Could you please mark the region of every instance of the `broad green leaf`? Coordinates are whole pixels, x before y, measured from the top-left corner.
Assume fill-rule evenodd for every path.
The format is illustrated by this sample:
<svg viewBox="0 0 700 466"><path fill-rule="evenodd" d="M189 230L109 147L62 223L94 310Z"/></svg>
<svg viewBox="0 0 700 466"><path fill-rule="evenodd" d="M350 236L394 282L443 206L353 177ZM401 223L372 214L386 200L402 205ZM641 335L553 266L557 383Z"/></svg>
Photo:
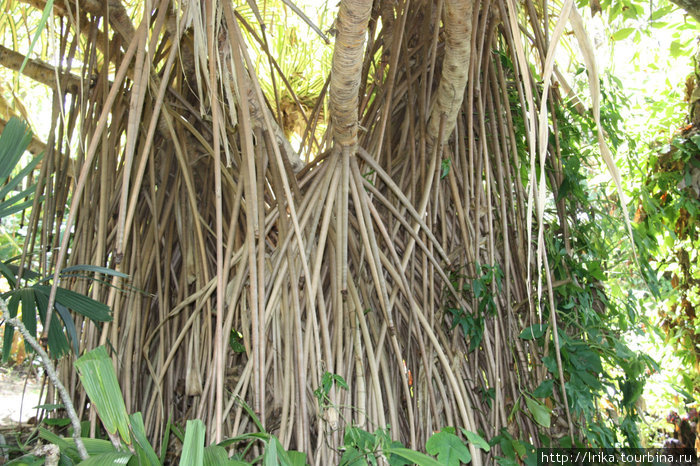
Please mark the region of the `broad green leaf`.
<svg viewBox="0 0 700 466"><path fill-rule="evenodd" d="M535 390L532 395L539 398L546 398L552 395L553 389L554 380L549 379L543 381Z"/></svg>
<svg viewBox="0 0 700 466"><path fill-rule="evenodd" d="M79 463L80 466L109 466L126 465L131 457L134 456L129 452L111 452L93 456Z"/></svg>
<svg viewBox="0 0 700 466"><path fill-rule="evenodd" d="M670 53L671 57L676 58L681 55L682 51L682 47L679 41L675 39L670 45Z"/></svg>
<svg viewBox="0 0 700 466"><path fill-rule="evenodd" d="M278 448L278 443L279 443L275 437L271 437L267 443L264 451L263 458L263 466L278 466L279 462Z"/></svg>
<svg viewBox="0 0 700 466"><path fill-rule="evenodd" d="M412 464L415 464L419 466L442 466L442 463L429 456L419 452L405 448L392 448L388 451L393 455L395 455L404 459L408 461Z"/></svg>
<svg viewBox="0 0 700 466"><path fill-rule="evenodd" d="M521 458L525 456L526 454L526 448L522 441L515 439L510 440L515 451Z"/></svg>
<svg viewBox="0 0 700 466"><path fill-rule="evenodd" d="M108 355L104 346L100 346L77 359L75 365L79 376L89 398L94 405L107 432L114 436L118 432L122 440L129 446L132 442L129 427L129 420L123 398L111 360Z"/></svg>
<svg viewBox="0 0 700 466"><path fill-rule="evenodd" d="M350 446L351 447L346 447L346 449L341 457L340 462L340 466L366 466L367 462L364 455L361 451L354 447Z"/></svg>
<svg viewBox="0 0 700 466"><path fill-rule="evenodd" d="M539 338L543 336L547 329L547 324L535 324L526 328L519 334L519 338L526 340L530 340Z"/></svg>
<svg viewBox="0 0 700 466"><path fill-rule="evenodd" d="M205 428L201 420L196 419L187 421L182 453L180 461L180 466L203 466L204 445L205 435Z"/></svg>
<svg viewBox="0 0 700 466"><path fill-rule="evenodd" d="M69 418L46 418L41 421L45 424L45 425L55 427L63 427L69 425L71 422Z"/></svg>
<svg viewBox="0 0 700 466"><path fill-rule="evenodd" d="M373 450L376 442L376 438L375 435L357 427L352 427L347 429L344 438L344 444L347 446L357 446L362 451L368 451Z"/></svg>
<svg viewBox="0 0 700 466"><path fill-rule="evenodd" d="M58 445L62 453L72 457L77 461L79 461L78 451L73 438L61 438L43 428L40 428L40 437L51 443ZM115 448L110 441L102 439L96 439L83 437L82 440L87 452L91 456L111 452L115 452Z"/></svg>
<svg viewBox="0 0 700 466"><path fill-rule="evenodd" d="M432 435L426 443L426 450L429 454L437 456L439 463L445 466L459 466L461 462L467 463L471 461L471 455L465 444L454 434L443 430Z"/></svg>
<svg viewBox="0 0 700 466"><path fill-rule="evenodd" d="M134 414L129 416L130 421L131 431L136 441L135 444L135 448L138 459L138 464L141 466L160 466L161 463L149 441L146 436L145 429L142 416L140 412Z"/></svg>
<svg viewBox="0 0 700 466"><path fill-rule="evenodd" d="M40 466L45 464L45 458L41 457L36 457L30 454L26 454L7 463L6 462L6 466Z"/></svg>
<svg viewBox="0 0 700 466"><path fill-rule="evenodd" d="M306 453L293 450L285 452L291 466L307 466L307 457Z"/></svg>
<svg viewBox="0 0 700 466"><path fill-rule="evenodd" d="M242 334L236 330L232 328L230 332L229 341L229 345L233 351L240 354L246 352L245 345L244 347L243 341Z"/></svg>
<svg viewBox="0 0 700 466"><path fill-rule="evenodd" d="M216 445L211 445L204 448L203 465L206 466L234 466L242 463L237 461L229 459L226 449L220 446ZM246 462L241 464L247 464Z"/></svg>
<svg viewBox="0 0 700 466"><path fill-rule="evenodd" d="M632 34L635 30L635 28L622 28L614 33L613 35L612 33L612 39L616 41L623 40Z"/></svg>
<svg viewBox="0 0 700 466"><path fill-rule="evenodd" d="M466 437L468 441L477 447L487 452L489 452L491 448L489 444L482 436L477 433L472 432L465 429L461 427L461 430Z"/></svg>
<svg viewBox="0 0 700 466"><path fill-rule="evenodd" d="M551 410L544 405L535 400L528 397L524 397L528 409L537 423L546 428L549 428L551 424Z"/></svg>

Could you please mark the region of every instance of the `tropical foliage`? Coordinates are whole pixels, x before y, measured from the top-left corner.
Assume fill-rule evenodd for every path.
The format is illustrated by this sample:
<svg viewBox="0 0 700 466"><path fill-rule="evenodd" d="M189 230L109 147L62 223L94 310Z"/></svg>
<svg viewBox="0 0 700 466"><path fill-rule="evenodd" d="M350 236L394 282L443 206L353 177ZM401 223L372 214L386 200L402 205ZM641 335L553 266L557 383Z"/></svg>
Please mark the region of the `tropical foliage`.
<svg viewBox="0 0 700 466"><path fill-rule="evenodd" d="M640 445L638 399L655 361L629 348L624 335L644 322L634 294L606 293L611 270L633 274L639 263L647 281L653 276L642 228L631 221L615 152L624 146L619 82L599 74L577 2L341 0L334 24L325 16L314 18L287 1L236 6L228 2L160 0L156 2L10 1L0 29L14 49L1 48L0 64L52 90L47 141L35 141L10 120L8 137L23 142L11 168L3 167L0 212L27 212L22 254L2 269L12 290L6 293L11 317L21 312L25 325L46 340L56 359L72 349L79 359L61 358L58 365L82 418L91 419L86 434L99 434L98 415L110 441L86 442L92 460L163 462L173 434L181 439L181 463L261 461L265 464L375 464L382 455L392 464L532 463L535 446ZM571 77L555 64L561 50L576 48L582 60ZM676 144L668 160L691 166L693 137ZM75 463L75 445L45 430L41 435ZM12 171L26 146L46 151L43 160ZM680 270L688 288L669 320L696 301L690 275ZM659 199L669 190L661 161L649 199ZM610 174L615 195L589 180L600 165ZM22 112L21 99L3 97L7 116ZM297 50L312 50L326 40L331 43L314 61ZM19 23L32 33L29 49L16 34ZM605 4L612 22L627 9ZM682 231L691 242L689 200ZM13 180L36 177L23 191ZM619 416L603 416L603 399ZM587 95L574 92L583 81Z"/></svg>

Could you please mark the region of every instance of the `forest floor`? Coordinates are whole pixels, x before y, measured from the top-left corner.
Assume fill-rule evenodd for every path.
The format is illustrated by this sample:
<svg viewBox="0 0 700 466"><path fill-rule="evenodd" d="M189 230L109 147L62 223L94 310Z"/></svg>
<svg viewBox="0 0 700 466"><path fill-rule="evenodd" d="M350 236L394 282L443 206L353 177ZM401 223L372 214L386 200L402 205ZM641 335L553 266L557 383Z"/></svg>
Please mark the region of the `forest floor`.
<svg viewBox="0 0 700 466"><path fill-rule="evenodd" d="M22 365L10 367L4 366L0 366L0 427L6 427L16 425L20 422L24 423L34 415L35 410L31 409L39 405L40 389L40 384L26 364Z"/></svg>

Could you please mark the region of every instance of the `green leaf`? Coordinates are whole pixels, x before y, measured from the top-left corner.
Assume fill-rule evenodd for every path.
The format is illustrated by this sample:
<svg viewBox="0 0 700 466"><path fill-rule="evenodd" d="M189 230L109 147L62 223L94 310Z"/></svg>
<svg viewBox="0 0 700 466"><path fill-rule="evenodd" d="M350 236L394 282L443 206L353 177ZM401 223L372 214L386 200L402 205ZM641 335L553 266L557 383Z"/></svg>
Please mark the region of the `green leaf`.
<svg viewBox="0 0 700 466"><path fill-rule="evenodd" d="M142 416L140 412L134 414L129 416L130 421L131 431L136 441L135 444L135 448L138 459L138 464L141 466L160 466L160 461L153 448L146 436L145 428Z"/></svg>
<svg viewBox="0 0 700 466"><path fill-rule="evenodd" d="M206 466L226 466L247 465L250 464L234 460L228 458L228 454L225 448L217 445L211 445L204 448L203 465Z"/></svg>
<svg viewBox="0 0 700 466"><path fill-rule="evenodd" d="M69 425L71 422L69 418L46 418L41 421L48 426L54 426L63 427Z"/></svg>
<svg viewBox="0 0 700 466"><path fill-rule="evenodd" d="M69 311L66 307L57 302L56 301L54 308L58 312L60 317L64 324L67 333L69 338L73 345L73 350L75 354L78 354L79 350L78 338L76 328Z"/></svg>
<svg viewBox="0 0 700 466"><path fill-rule="evenodd" d="M278 447L277 449L279 443L275 437L271 437L267 443L264 451L263 458L263 466L278 466L279 462L278 453Z"/></svg>
<svg viewBox="0 0 700 466"><path fill-rule="evenodd" d="M109 452L93 456L79 463L80 466L101 466L122 465L126 465L128 461L133 455L129 452Z"/></svg>
<svg viewBox="0 0 700 466"><path fill-rule="evenodd" d="M439 179L444 179L449 173L451 165L451 159L447 158L449 159L443 159L441 163L441 178Z"/></svg>
<svg viewBox="0 0 700 466"><path fill-rule="evenodd" d="M623 40L632 34L635 30L635 28L622 28L614 33L613 35L612 33L612 39L616 41Z"/></svg>
<svg viewBox="0 0 700 466"><path fill-rule="evenodd" d="M537 423L546 428L549 428L551 424L551 410L544 405L535 400L531 398L526 396L525 399L526 405L528 409Z"/></svg>
<svg viewBox="0 0 700 466"><path fill-rule="evenodd" d="M19 290L22 308L22 321L30 334L31 335L36 338L37 327L36 316L36 303L34 293L31 289L24 288ZM29 344L25 342L25 348L28 352L33 350Z"/></svg>
<svg viewBox="0 0 700 466"><path fill-rule="evenodd" d="M104 322L111 321L110 308L106 305L74 291L59 287L56 292L56 301L60 303L64 306L96 322ZM36 285L32 288L39 290L47 296L50 294L51 287L46 285Z"/></svg>
<svg viewBox="0 0 700 466"><path fill-rule="evenodd" d="M236 330L232 328L230 332L229 341L229 345L234 352L239 353L245 353L246 351L243 341L241 333Z"/></svg>
<svg viewBox="0 0 700 466"><path fill-rule="evenodd" d="M373 450L376 442L376 437L375 435L357 427L352 427L347 429L344 438L344 445L349 446L355 446L364 451L368 451Z"/></svg>
<svg viewBox="0 0 700 466"><path fill-rule="evenodd" d="M426 443L426 451L432 455L436 455L441 465L448 466L459 466L461 462L467 463L471 461L471 455L468 449L462 441L456 435L443 430L443 431L433 434Z"/></svg>
<svg viewBox="0 0 700 466"><path fill-rule="evenodd" d="M4 185L7 179L11 174L26 149L31 141L32 135L27 125L16 117L11 117L0 136L0 184Z"/></svg>
<svg viewBox="0 0 700 466"><path fill-rule="evenodd" d="M14 197L4 202L0 206L0 218L2 218L24 210L32 205L34 201L32 198L24 202L15 205L15 203L19 196Z"/></svg>
<svg viewBox="0 0 700 466"><path fill-rule="evenodd" d="M43 154L34 158L0 189L0 199L4 199L12 190L16 188L25 177L34 170L43 157ZM21 198L27 197L29 193L33 193L36 187L35 183L29 188L25 189Z"/></svg>
<svg viewBox="0 0 700 466"><path fill-rule="evenodd" d="M13 272L9 265L2 261L0 261L0 273L7 281L9 285L10 289L14 289L16 286L16 276Z"/></svg>
<svg viewBox="0 0 700 466"><path fill-rule="evenodd" d="M53 358L59 358L70 351L70 347L66 338L63 332L61 323L59 319L58 313L52 313L48 336L48 346L50 354ZM34 295L38 312L44 326L47 326L46 317L47 319L48 297L49 296L35 290Z"/></svg>
<svg viewBox="0 0 700 466"><path fill-rule="evenodd" d="M547 329L547 324L535 324L531 326L526 328L519 333L519 338L526 340L530 340L539 338L543 336Z"/></svg>
<svg viewBox="0 0 700 466"><path fill-rule="evenodd" d="M286 451L286 455L289 461L289 466L307 466L307 457L306 453L294 450Z"/></svg>
<svg viewBox="0 0 700 466"><path fill-rule="evenodd" d="M539 398L546 398L552 395L553 389L554 380L549 379L543 381L535 390L532 395Z"/></svg>
<svg viewBox="0 0 700 466"><path fill-rule="evenodd" d="M45 458L41 457L36 457L30 454L26 454L7 463L6 462L6 466L40 466L45 464Z"/></svg>
<svg viewBox="0 0 700 466"><path fill-rule="evenodd" d="M674 58L676 58L682 54L682 47L679 41L675 39L670 45L670 55Z"/></svg>
<svg viewBox="0 0 700 466"><path fill-rule="evenodd" d="M351 447L346 447L346 449L341 457L340 462L340 466L366 466L367 462L364 454L354 447L350 446Z"/></svg>
<svg viewBox="0 0 700 466"><path fill-rule="evenodd" d="M128 445L132 443L129 427L129 420L122 395L113 366L104 346L100 346L77 359L75 364L78 374L88 396L94 405L107 432L114 436L119 432L121 439Z"/></svg>
<svg viewBox="0 0 700 466"><path fill-rule="evenodd" d="M51 411L65 408L65 405L62 403L53 403L51 404L42 404L32 407L33 411L35 409L42 409L47 411Z"/></svg>
<svg viewBox="0 0 700 466"><path fill-rule="evenodd" d="M124 278L128 278L129 275L112 269L110 268L92 265L76 265L68 267L61 270L61 274L68 274L74 272L82 272L97 273Z"/></svg>
<svg viewBox="0 0 700 466"><path fill-rule="evenodd" d="M469 442L479 448L487 452L489 452L491 448L489 444L482 436L477 433L472 432L465 429L461 427L461 430L466 437Z"/></svg>
<svg viewBox="0 0 700 466"><path fill-rule="evenodd" d="M405 448L401 447L397 448L392 448L384 452L392 454L390 455L395 455L408 461L412 464L415 464L419 466L442 466L442 463L429 456L419 452Z"/></svg>
<svg viewBox="0 0 700 466"><path fill-rule="evenodd" d="M196 419L194 420L188 420L186 426L185 438L183 444L183 449L179 464L183 466L203 466L205 428L201 420Z"/></svg>
<svg viewBox="0 0 700 466"><path fill-rule="evenodd" d="M169 415L168 421L166 425L165 431L162 438L161 445L161 449L159 457L160 464L164 463L165 457L167 452L170 436L171 427L172 427L171 417Z"/></svg>

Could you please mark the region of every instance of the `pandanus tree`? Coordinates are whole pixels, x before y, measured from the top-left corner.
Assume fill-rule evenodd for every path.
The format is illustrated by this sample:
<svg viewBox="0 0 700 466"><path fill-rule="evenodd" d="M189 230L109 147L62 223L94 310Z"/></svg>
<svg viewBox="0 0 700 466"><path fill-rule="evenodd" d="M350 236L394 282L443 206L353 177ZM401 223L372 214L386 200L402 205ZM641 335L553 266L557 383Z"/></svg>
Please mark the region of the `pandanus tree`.
<svg viewBox="0 0 700 466"><path fill-rule="evenodd" d="M553 62L558 45L571 27L590 77L593 122L598 123L598 75L575 2L515 2L511 0L341 0L337 14L331 73L313 108L302 113L305 139L297 152L286 139L278 102L264 93L250 53L253 42L266 56L276 87L288 85L265 36L265 5L238 6L226 1L153 0L124 5L120 0L11 1L15 8L47 10L58 61L52 65L3 47L0 63L54 89L50 132L45 147L23 260L33 259L43 272L56 271L53 281L107 303L113 319L99 327L77 315L81 351L108 344L129 412L141 411L149 438L160 439L168 420L203 419L213 442L253 428L238 399L245 400L284 446L308 452L316 464L335 464L346 426L372 430L389 426L391 437L420 450L433 432L454 425L489 438L503 434L538 445L540 436L580 438L586 422L563 387L570 376L562 363L553 288L567 282L560 263L549 263L543 238L545 206L554 210L562 243L571 251L570 227L577 210L556 194L564 179L556 113L568 84ZM69 264L92 264L117 270L110 283L60 278L59 271ZM62 375L80 409L89 409L69 358L61 362ZM343 378L348 387L327 385L322 403L313 395L328 373ZM494 455L470 446L474 464L484 464ZM597 139L604 157L616 174L601 132ZM527 394L545 386L544 403ZM326 119L325 133L316 127Z"/></svg>

